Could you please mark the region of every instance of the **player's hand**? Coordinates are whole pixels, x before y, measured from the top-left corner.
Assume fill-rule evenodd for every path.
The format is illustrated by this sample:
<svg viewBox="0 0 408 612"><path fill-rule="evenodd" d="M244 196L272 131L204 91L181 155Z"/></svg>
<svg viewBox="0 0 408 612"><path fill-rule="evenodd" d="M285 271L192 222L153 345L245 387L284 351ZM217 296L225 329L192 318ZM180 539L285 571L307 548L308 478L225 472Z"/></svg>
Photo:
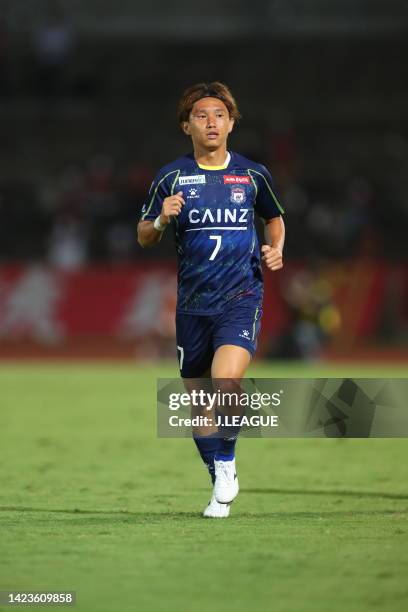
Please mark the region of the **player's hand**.
<svg viewBox="0 0 408 612"><path fill-rule="evenodd" d="M267 245L263 245L261 248L262 254L262 259L265 263L268 269L274 271L281 269L283 266L282 252L278 248Z"/></svg>
<svg viewBox="0 0 408 612"><path fill-rule="evenodd" d="M179 215L185 202L183 198L183 192L179 191L178 193L172 196L166 197L163 201L162 210L160 216L160 220L162 224L170 224L171 217Z"/></svg>

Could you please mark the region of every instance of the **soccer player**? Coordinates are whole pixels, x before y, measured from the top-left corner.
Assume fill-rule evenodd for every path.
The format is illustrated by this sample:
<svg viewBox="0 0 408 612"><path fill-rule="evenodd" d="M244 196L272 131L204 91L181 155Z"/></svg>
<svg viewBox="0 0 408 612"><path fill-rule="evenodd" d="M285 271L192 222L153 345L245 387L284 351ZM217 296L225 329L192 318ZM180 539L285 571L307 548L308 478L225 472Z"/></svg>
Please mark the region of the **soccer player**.
<svg viewBox="0 0 408 612"><path fill-rule="evenodd" d="M180 372L187 387L194 388L194 379L211 377L218 391L236 390L255 352L262 313L263 284L261 257L268 270L276 271L283 267L282 256L284 236L283 210L278 200L271 175L265 167L227 149L227 139L240 115L235 101L227 86L219 82L194 84L184 92L179 103L178 118L182 131L192 139L193 151L162 168L153 181L138 224L138 241L143 248L157 245L169 224L173 227L178 260L178 280L176 333ZM219 429L210 426L193 430L194 441L214 483L212 498L203 515L207 517L224 518L230 514L230 504L239 491L235 462L235 448L239 427ZM264 220L265 243L260 250L254 223L255 212Z"/></svg>

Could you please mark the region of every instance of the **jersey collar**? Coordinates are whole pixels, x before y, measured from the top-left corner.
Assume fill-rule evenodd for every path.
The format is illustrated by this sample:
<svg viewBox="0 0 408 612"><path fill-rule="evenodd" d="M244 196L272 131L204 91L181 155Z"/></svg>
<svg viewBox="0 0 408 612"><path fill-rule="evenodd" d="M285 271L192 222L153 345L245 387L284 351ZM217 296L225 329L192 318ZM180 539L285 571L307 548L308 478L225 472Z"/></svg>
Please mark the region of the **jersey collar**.
<svg viewBox="0 0 408 612"><path fill-rule="evenodd" d="M227 154L225 161L223 165L213 166L204 165L197 162L196 162L198 166L200 169L209 170L223 170L227 168L231 160L231 155L228 151Z"/></svg>

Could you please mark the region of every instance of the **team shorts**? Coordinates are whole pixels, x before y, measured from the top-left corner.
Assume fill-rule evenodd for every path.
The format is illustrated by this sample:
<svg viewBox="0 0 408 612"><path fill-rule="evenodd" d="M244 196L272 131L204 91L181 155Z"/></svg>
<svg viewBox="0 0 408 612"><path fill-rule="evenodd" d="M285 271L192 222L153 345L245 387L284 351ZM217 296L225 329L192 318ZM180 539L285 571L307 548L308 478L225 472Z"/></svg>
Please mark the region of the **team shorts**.
<svg viewBox="0 0 408 612"><path fill-rule="evenodd" d="M180 371L182 378L193 378L202 376L211 366L215 351L221 346L226 344L240 346L248 350L252 357L255 353L261 324L262 310L262 303L258 300L246 298L240 298L229 303L221 313L214 315L197 315L187 314L176 312L176 329L177 349Z"/></svg>

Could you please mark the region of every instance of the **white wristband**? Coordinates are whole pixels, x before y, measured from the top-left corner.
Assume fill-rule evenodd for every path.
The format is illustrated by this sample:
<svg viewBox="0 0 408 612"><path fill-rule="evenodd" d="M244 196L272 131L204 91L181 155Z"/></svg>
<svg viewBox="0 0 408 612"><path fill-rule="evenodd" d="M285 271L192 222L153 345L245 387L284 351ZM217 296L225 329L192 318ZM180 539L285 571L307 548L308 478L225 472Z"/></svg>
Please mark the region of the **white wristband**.
<svg viewBox="0 0 408 612"><path fill-rule="evenodd" d="M157 231L162 232L166 229L167 225L166 224L162 224L160 220L160 215L155 219L153 227L157 230Z"/></svg>

